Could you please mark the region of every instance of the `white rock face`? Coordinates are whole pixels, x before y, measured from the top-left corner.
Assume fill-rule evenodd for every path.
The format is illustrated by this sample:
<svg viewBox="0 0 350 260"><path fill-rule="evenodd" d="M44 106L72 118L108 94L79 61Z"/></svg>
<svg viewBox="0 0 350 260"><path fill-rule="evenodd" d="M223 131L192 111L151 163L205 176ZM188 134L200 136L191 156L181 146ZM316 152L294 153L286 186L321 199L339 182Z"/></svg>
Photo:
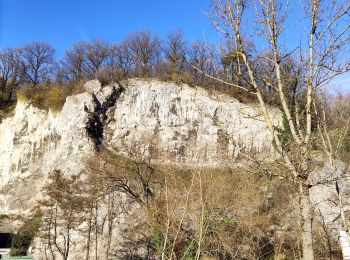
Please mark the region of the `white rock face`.
<svg viewBox="0 0 350 260"><path fill-rule="evenodd" d="M18 103L14 116L6 119L0 125L0 201L1 205L0 214L18 214L23 215L30 211L41 197L41 189L47 182L50 173L57 168L66 174L77 173L83 169L85 160L93 156L101 145L122 154L136 154L137 156L152 157L154 162L194 166L214 166L231 165L239 161L243 153L251 153L260 158L270 157L273 152L271 144L271 136L261 116L257 107L243 104L232 98L221 94L210 94L199 88L151 80L131 80L120 85L114 84L104 87L97 80L85 83L84 93L68 97L61 112L56 113L44 111L25 103ZM80 259L84 254L84 238L77 235L75 252L72 259ZM277 110L271 109L270 111L275 123L280 125L281 119ZM125 218L122 214L113 230L121 230ZM113 234L114 247L120 246L119 234ZM39 257L42 247L37 240L35 253Z"/></svg>
<svg viewBox="0 0 350 260"><path fill-rule="evenodd" d="M147 81L131 80L113 108L108 111L108 117L103 139L106 146L127 154L131 150L141 151L145 156L149 156L159 162L188 164L193 165L212 165L232 164L240 156L240 152L254 153L259 157L263 157L263 151L270 151L264 156L271 156L271 135L261 115L258 107L243 104L234 99L222 94L209 94L203 89L170 83L161 83L155 80ZM271 108L270 112L275 124L280 124L280 115L277 110Z"/></svg>
<svg viewBox="0 0 350 260"><path fill-rule="evenodd" d="M340 161L336 160L333 166L328 161L322 160L326 162L320 167L316 167L310 175L309 180L312 187L310 190L311 199L316 209L316 213L321 216L323 220L328 226L328 231L338 238L339 231L348 229L344 225L340 216L341 211L339 197L337 192L337 188L341 197L344 212L348 212L350 209L350 178L348 166Z"/></svg>
<svg viewBox="0 0 350 260"><path fill-rule="evenodd" d="M100 83L96 80L85 83L85 93L68 97L61 112L57 113L47 112L24 103L19 103L16 108L15 115L3 121L0 127L0 193L1 213L21 213L30 209L40 196L40 190L46 181L49 173L56 168L68 174L80 171L83 166L83 161L93 155L97 147L102 144L106 147L120 153L137 152L147 156L152 156L156 162L188 164L193 166L233 164L242 152L255 152L269 156L271 151L271 136L257 108L243 104L232 98L221 94L208 94L204 89L153 80L131 80L120 86L115 84L102 88ZM270 109L276 124L280 124L280 117L276 110Z"/></svg>
<svg viewBox="0 0 350 260"><path fill-rule="evenodd" d="M95 149L95 145L91 139L86 135L86 125L89 119L89 114L84 112L84 104L88 105L93 110L93 102L92 95L84 93L76 96L68 97L65 105L59 114L55 114L40 110L28 104L19 103L16 108L16 112L14 117L4 120L0 127L0 188L1 192L0 199L2 213L22 213L31 208L36 200L40 197L40 191L47 179L49 173L55 169L60 169L64 172L68 173L79 172L82 166L83 158L92 154Z"/></svg>

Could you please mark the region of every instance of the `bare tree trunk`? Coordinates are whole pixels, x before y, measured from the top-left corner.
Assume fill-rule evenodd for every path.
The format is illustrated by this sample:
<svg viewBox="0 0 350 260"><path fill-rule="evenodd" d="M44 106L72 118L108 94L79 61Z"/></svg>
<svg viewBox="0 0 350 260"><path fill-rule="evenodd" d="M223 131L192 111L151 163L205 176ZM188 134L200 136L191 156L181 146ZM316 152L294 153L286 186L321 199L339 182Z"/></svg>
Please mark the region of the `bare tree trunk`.
<svg viewBox="0 0 350 260"><path fill-rule="evenodd" d="M67 226L67 236L66 234L67 238L66 245L65 247L64 260L67 260L69 255L70 247L70 242L71 244L70 237L70 228L71 227Z"/></svg>
<svg viewBox="0 0 350 260"><path fill-rule="evenodd" d="M302 188L301 186L300 191L300 212L301 216L302 238L302 242L303 260L313 260L314 258L313 237L312 231L313 225L313 215L311 203L309 195L309 190L307 189L304 193Z"/></svg>
<svg viewBox="0 0 350 260"><path fill-rule="evenodd" d="M98 258L98 206L96 201L95 208L95 259L97 260Z"/></svg>
<svg viewBox="0 0 350 260"><path fill-rule="evenodd" d="M86 255L86 260L89 260L90 252L91 237L92 223L93 208L91 204L90 213L88 224L87 244Z"/></svg>
<svg viewBox="0 0 350 260"><path fill-rule="evenodd" d="M114 218L113 214L114 204L115 197L113 192L110 196L109 194L108 201L108 237L106 253L106 259L109 259L109 254L111 245L113 230L113 222Z"/></svg>

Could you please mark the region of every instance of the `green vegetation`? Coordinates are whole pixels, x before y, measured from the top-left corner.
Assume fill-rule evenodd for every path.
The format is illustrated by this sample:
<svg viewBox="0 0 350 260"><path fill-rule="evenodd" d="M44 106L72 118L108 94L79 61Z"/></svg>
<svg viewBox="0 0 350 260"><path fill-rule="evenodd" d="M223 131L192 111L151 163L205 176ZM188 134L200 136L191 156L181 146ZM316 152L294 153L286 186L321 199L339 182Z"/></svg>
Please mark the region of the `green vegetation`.
<svg viewBox="0 0 350 260"><path fill-rule="evenodd" d="M283 127L276 129L278 130L278 134L282 145L285 147L291 144L293 140L292 134L291 133L289 124L287 119L285 115L283 115L282 126Z"/></svg>
<svg viewBox="0 0 350 260"><path fill-rule="evenodd" d="M31 242L32 238L30 235L26 234L16 234L13 238L12 242L10 255L13 256L25 256L27 253L27 251Z"/></svg>
<svg viewBox="0 0 350 260"><path fill-rule="evenodd" d="M190 242L187 246L185 250L184 257L184 259L188 260L192 260L195 259L196 255L197 248L196 247L196 242L194 241L190 241Z"/></svg>
<svg viewBox="0 0 350 260"><path fill-rule="evenodd" d="M9 215L5 214L0 214L0 221L3 220L10 218L9 217Z"/></svg>
<svg viewBox="0 0 350 260"><path fill-rule="evenodd" d="M19 231L19 234L14 235L12 242L11 249L11 253L10 251L11 256L25 256L27 253L28 249L37 233L41 225L42 219L43 214L39 207L38 207L33 210L33 212L34 212L31 217L26 220L22 227Z"/></svg>
<svg viewBox="0 0 350 260"><path fill-rule="evenodd" d="M151 239L154 246L157 250L162 250L163 244L164 246L164 236L159 226L155 225L153 226L151 233Z"/></svg>

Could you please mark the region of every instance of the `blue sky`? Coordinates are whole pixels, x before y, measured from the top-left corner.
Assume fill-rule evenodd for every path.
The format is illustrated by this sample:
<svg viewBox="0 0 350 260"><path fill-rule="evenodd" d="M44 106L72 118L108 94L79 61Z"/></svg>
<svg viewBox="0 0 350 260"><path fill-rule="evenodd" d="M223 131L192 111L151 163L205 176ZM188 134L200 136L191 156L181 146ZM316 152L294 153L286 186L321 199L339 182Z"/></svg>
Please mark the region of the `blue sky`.
<svg viewBox="0 0 350 260"><path fill-rule="evenodd" d="M210 24L210 20L204 13L209 10L209 0L124 0L4 0L0 0L0 47L13 46L20 46L31 41L42 40L49 42L56 48L58 57L62 56L65 50L78 40L88 40L92 38L99 38L110 41L120 41L130 32L142 29L150 29L160 36L164 36L168 30L181 29L189 41L196 39L203 39L203 31L208 38L213 38L214 30Z"/></svg>
<svg viewBox="0 0 350 260"><path fill-rule="evenodd" d="M203 39L205 34L206 39L218 41L218 36L205 13L210 10L210 0L88 0L0 0L0 48L9 46L18 47L33 41L42 40L47 42L54 46L57 52L57 58L61 58L66 50L78 40L88 40L94 38L98 38L110 41L120 41L129 33L137 30L148 29L162 37L170 30L181 29L189 42L198 39ZM299 46L299 39L296 35L303 30L303 26L299 19L300 5L292 0L290 19L285 44L292 48ZM334 80L334 85L346 90L350 89L350 77L349 73ZM248 15L246 22L250 23L254 16Z"/></svg>

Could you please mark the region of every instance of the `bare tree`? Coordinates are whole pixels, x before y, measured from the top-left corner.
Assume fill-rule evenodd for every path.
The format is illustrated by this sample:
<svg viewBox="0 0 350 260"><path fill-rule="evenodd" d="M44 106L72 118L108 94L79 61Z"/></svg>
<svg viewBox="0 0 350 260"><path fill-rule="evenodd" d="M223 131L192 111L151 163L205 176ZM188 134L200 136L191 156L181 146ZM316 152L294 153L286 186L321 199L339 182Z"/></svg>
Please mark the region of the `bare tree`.
<svg viewBox="0 0 350 260"><path fill-rule="evenodd" d="M173 74L179 74L184 68L185 63L186 59L187 45L185 40L181 31L172 31L174 32L169 32L167 35L167 39L165 43L162 47L164 54L166 62L170 65L170 73Z"/></svg>
<svg viewBox="0 0 350 260"><path fill-rule="evenodd" d="M152 73L152 67L156 62L159 57L159 49L160 41L158 37L151 34L150 31L140 31L131 34L126 38L123 44L127 46L127 52L132 58L135 68L135 75L143 77L150 77Z"/></svg>
<svg viewBox="0 0 350 260"><path fill-rule="evenodd" d="M55 60L54 56L56 51L48 44L44 42L34 42L24 46L22 50L21 57L21 76L23 81L32 85L35 86L44 81L49 79L55 67Z"/></svg>
<svg viewBox="0 0 350 260"><path fill-rule="evenodd" d="M197 84L204 84L208 80L205 76L205 74L213 76L216 76L217 71L218 67L218 56L215 48L207 42L200 41L193 42L188 54L189 58L188 57L189 62L193 67L197 68L192 71L193 76L194 80ZM203 73L200 72L205 72Z"/></svg>
<svg viewBox="0 0 350 260"><path fill-rule="evenodd" d="M88 74L88 69L86 63L87 44L83 41L79 41L72 46L72 48L66 51L63 60L64 67L67 75L67 78L78 81L87 78Z"/></svg>
<svg viewBox="0 0 350 260"><path fill-rule="evenodd" d="M78 81L84 79L89 79L96 78L98 73L105 65L110 54L110 48L109 44L101 40L95 39L90 42L80 41L75 44L70 50L66 51L63 61L64 66L69 78Z"/></svg>
<svg viewBox="0 0 350 260"><path fill-rule="evenodd" d="M125 43L121 43L119 44L115 43L110 45L110 53L107 60L107 68L113 73L114 79L124 79L128 77L130 75L132 66L132 58Z"/></svg>
<svg viewBox="0 0 350 260"><path fill-rule="evenodd" d="M20 53L20 49L14 48L7 48L0 50L0 90L2 94L4 99L7 101L11 99L13 95L13 91L18 83L19 75Z"/></svg>
<svg viewBox="0 0 350 260"><path fill-rule="evenodd" d="M109 45L108 43L101 40L94 39L92 42L87 44L86 60L86 64L88 68L90 76L91 76L96 79L96 74L104 65L110 53L109 50Z"/></svg>
<svg viewBox="0 0 350 260"><path fill-rule="evenodd" d="M43 221L40 236L50 251L54 259L54 252L56 251L61 255L64 260L68 259L71 248L74 243L74 240L72 234L79 229L79 226L86 221L86 205L89 203L85 195L84 197L83 183L80 179L80 175L73 175L70 177L65 177L59 170L55 170L51 174L50 178L51 182L44 188L45 198L44 200L40 202L43 213Z"/></svg>
<svg viewBox="0 0 350 260"><path fill-rule="evenodd" d="M312 141L319 136L321 137L326 157L333 163L333 156L332 147L327 136L325 118L317 116L322 108L318 102L317 96L321 87L325 85L336 76L349 70L348 56L345 52L349 42L349 30L350 26L347 20L350 5L349 1L302 1L306 14L304 22L308 30L302 39L307 47L306 49L299 47L299 55L294 57L301 69L297 79L303 86L303 96L292 105L287 96L287 90L290 83L290 77L284 77L285 71L282 65L284 61L293 55L293 49L289 50L282 43L284 30L289 12L289 1L258 0L254 6L243 0L213 0L213 23L217 30L233 41L232 52L239 58L247 71L246 85L229 82L223 79L213 77L206 73L210 77L231 86L254 94L259 102L262 114L273 137L275 148L281 157L290 174L288 178L298 187L300 203L300 212L302 231L303 259L314 259L312 230L313 224L313 212L309 192L312 186L309 181L311 162ZM255 28L258 27L259 33L255 35L257 41L263 41L268 47L270 55L262 55L262 58L267 60L273 65L272 75L268 78L261 77L256 71L256 62L257 54L249 51L248 44L244 33ZM288 148L284 146L278 128L274 125L267 108L267 102L262 90L266 85L276 93L278 102L283 116L286 120L291 139ZM244 20L250 7L249 15L256 13L254 17L258 23L247 22ZM317 128L313 129L313 122L316 118L319 122ZM192 66L199 71L205 73L204 68ZM300 113L301 109L304 109L304 114Z"/></svg>

